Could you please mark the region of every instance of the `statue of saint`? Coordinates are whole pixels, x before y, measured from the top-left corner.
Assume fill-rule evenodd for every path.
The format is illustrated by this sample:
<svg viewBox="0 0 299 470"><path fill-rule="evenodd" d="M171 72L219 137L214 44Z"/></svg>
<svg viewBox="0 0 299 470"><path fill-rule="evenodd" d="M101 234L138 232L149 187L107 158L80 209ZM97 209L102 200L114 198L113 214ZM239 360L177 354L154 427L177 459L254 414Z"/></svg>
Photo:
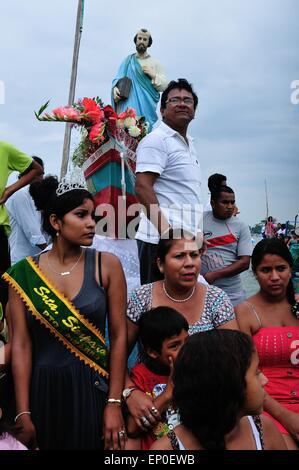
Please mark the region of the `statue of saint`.
<svg viewBox="0 0 299 470"><path fill-rule="evenodd" d="M160 92L164 91L168 83L162 66L159 61L153 58L148 54L147 49L152 45L152 38L150 32L146 29L142 29L134 36L134 42L136 46L136 53L130 55L126 57L120 66L116 76L112 83L112 105L118 114L123 111L128 107L135 108L137 116L145 116L146 120L149 124L149 130L151 130L153 125L157 120L156 107L160 97ZM122 77L128 77L131 81L128 97L123 97L117 85Z"/></svg>

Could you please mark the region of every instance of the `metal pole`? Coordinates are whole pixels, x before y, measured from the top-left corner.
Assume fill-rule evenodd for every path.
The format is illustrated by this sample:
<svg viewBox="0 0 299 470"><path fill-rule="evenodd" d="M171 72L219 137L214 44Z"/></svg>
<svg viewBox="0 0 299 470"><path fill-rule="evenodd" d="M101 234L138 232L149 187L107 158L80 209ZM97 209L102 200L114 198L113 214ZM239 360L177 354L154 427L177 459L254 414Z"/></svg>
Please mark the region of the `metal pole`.
<svg viewBox="0 0 299 470"><path fill-rule="evenodd" d="M78 0L77 16L76 25L72 65L70 85L68 103L69 106L74 102L77 74L78 61L80 44L81 37L83 26L83 22L84 0ZM71 124L67 123L65 129L63 151L62 161L61 168L61 172L60 176L62 177L66 174L68 166L70 148L71 134Z"/></svg>

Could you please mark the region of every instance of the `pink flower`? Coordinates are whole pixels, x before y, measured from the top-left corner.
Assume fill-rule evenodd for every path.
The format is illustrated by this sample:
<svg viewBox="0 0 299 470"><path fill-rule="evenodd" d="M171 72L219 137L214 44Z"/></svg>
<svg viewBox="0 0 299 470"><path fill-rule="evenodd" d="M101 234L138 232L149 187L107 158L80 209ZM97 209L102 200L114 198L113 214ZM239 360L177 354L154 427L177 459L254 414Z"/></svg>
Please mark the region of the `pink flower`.
<svg viewBox="0 0 299 470"><path fill-rule="evenodd" d="M56 108L52 111L54 116L58 119L65 120L79 121L80 119L79 112L75 108L67 106L68 107L64 107Z"/></svg>
<svg viewBox="0 0 299 470"><path fill-rule="evenodd" d="M127 115L126 112L121 112L123 113L118 114L118 118L119 120L123 120L126 119Z"/></svg>
<svg viewBox="0 0 299 470"><path fill-rule="evenodd" d="M134 108L127 108L126 112L127 116L125 117L136 118L136 112Z"/></svg>
<svg viewBox="0 0 299 470"><path fill-rule="evenodd" d="M118 118L121 120L123 120L127 118L136 118L136 113L135 109L131 108L127 108L126 110L118 115Z"/></svg>
<svg viewBox="0 0 299 470"><path fill-rule="evenodd" d="M102 122L101 122L94 125L93 126L89 134L89 138L91 142L96 143L101 142L104 140L104 136L103 135L105 130L106 124Z"/></svg>

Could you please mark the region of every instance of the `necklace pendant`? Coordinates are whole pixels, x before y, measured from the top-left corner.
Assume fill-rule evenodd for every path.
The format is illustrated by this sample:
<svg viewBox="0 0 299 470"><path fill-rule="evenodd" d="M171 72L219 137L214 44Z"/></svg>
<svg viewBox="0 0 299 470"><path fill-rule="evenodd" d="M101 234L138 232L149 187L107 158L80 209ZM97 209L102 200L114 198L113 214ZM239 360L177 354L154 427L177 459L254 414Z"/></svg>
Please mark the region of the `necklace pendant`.
<svg viewBox="0 0 299 470"><path fill-rule="evenodd" d="M60 274L61 276L65 276L70 274L70 271L65 271L67 272L61 272Z"/></svg>

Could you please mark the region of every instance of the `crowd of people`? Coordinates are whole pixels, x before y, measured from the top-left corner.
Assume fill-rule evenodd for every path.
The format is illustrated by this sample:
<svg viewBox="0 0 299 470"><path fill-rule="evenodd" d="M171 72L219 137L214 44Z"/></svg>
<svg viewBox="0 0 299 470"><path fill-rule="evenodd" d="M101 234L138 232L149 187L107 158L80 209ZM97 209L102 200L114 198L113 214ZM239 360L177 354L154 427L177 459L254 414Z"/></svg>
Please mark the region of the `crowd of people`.
<svg viewBox="0 0 299 470"><path fill-rule="evenodd" d="M228 186L225 175L215 174L209 178L210 204L203 212L200 161L187 128L195 116L198 98L190 83L183 78L165 85L161 98L161 123L141 141L137 149L136 194L144 209L136 236L140 263L140 287L127 294L126 278L119 259L112 254L92 248L96 228L94 200L82 182L43 176L43 162L31 158L4 142L0 142L1 169L0 191L1 252L5 253L2 280L9 288L8 300L1 284L1 303L4 315L0 325L5 360L0 369L1 374L12 372L14 387L13 417L5 407L0 387L0 400L8 425L0 421L0 449L28 449L187 450L276 450L299 449L299 304L292 282L293 257L284 241L272 236L257 243L253 251L249 228L238 216L235 191ZM131 57L123 67L140 67L152 38L147 30L142 30L135 36L138 64ZM22 231L22 221L17 227L19 199L26 200L31 211L35 203L35 222L18 237L16 231ZM251 266L261 290L247 300L239 275ZM15 231L10 242L13 263L10 268L8 242L10 231L7 212L6 205ZM5 189L8 175L13 169L20 172L20 180ZM136 362L127 369L127 360L134 347L138 349ZM149 65L141 65L141 70L151 78ZM117 103L119 95L115 82L112 95Z"/></svg>

